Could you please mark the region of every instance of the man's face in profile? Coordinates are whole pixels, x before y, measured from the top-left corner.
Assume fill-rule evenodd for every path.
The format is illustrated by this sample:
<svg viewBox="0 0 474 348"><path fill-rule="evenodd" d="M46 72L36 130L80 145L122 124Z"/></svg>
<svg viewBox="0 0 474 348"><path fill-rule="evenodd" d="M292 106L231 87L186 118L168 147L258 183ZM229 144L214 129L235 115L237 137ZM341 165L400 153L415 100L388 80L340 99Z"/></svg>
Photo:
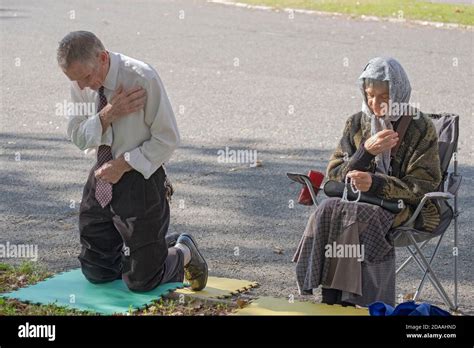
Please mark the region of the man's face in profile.
<svg viewBox="0 0 474 348"><path fill-rule="evenodd" d="M70 64L70 65L67 69L63 69L63 71L68 78L72 81L76 81L81 89L88 87L94 90L98 90L103 84L105 80L108 70L108 55L106 52L102 52L94 61L89 63L85 63L77 61Z"/></svg>

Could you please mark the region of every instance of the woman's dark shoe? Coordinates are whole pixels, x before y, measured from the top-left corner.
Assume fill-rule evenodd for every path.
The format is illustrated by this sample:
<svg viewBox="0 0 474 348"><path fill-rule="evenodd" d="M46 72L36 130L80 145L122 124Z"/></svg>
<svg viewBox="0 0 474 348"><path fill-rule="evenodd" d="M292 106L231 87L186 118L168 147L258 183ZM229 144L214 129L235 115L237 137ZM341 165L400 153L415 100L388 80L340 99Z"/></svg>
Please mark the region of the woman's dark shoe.
<svg viewBox="0 0 474 348"><path fill-rule="evenodd" d="M340 290L328 288L322 288L322 301L320 302L325 303L330 305L337 304L341 304L342 291Z"/></svg>
<svg viewBox="0 0 474 348"><path fill-rule="evenodd" d="M192 236L186 233L183 233L178 237L177 242L182 244L189 248L191 254L191 258L189 263L184 267L186 281L187 280L190 284L191 289L195 291L199 291L205 288L207 283L208 277L208 266L205 260L202 255L198 250L197 245Z"/></svg>
<svg viewBox="0 0 474 348"><path fill-rule="evenodd" d="M352 303L344 301L341 301L341 305L344 307L356 307L356 305Z"/></svg>

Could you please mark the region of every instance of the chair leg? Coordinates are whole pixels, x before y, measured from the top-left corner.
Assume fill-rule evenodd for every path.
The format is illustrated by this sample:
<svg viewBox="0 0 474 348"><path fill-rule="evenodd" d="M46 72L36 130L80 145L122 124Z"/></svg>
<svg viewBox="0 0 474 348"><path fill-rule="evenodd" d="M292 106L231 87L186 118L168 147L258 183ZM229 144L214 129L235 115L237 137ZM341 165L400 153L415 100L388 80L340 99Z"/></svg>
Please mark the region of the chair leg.
<svg viewBox="0 0 474 348"><path fill-rule="evenodd" d="M455 307L446 293L443 287L439 281L430 265L424 256L419 248L416 244L416 242L410 234L408 238L412 239L413 244L419 255L420 261L414 252L411 248L407 247L409 251L420 268L424 273L426 272L433 286L434 286L438 293L442 298L445 303L451 310L455 310Z"/></svg>
<svg viewBox="0 0 474 348"><path fill-rule="evenodd" d="M422 272L427 274L429 279L431 283L442 299L447 306L451 308L450 303L450 301L448 297L443 295L443 290L441 290L440 285L442 288L442 286L434 281L432 275L425 267L421 261L415 256L413 258L421 271ZM414 256L414 252L410 249L409 250Z"/></svg>
<svg viewBox="0 0 474 348"><path fill-rule="evenodd" d="M453 249L454 263L454 301L455 309L458 310L458 218L459 214L457 200L457 192L454 198L454 245ZM455 173L457 176L457 159L455 162Z"/></svg>
<svg viewBox="0 0 474 348"><path fill-rule="evenodd" d="M414 295L413 300L415 300L415 302L419 295L420 296L426 279L427 273L428 272L425 272L421 281ZM436 256L444 234L442 234L439 238L439 239L434 250L429 262L430 265L430 267L433 261Z"/></svg>
<svg viewBox="0 0 474 348"><path fill-rule="evenodd" d="M413 257L411 256L409 256L399 267L396 271L396 275L397 274L411 261ZM425 241L420 245L420 249L422 249L429 241L430 243L430 239L429 239Z"/></svg>

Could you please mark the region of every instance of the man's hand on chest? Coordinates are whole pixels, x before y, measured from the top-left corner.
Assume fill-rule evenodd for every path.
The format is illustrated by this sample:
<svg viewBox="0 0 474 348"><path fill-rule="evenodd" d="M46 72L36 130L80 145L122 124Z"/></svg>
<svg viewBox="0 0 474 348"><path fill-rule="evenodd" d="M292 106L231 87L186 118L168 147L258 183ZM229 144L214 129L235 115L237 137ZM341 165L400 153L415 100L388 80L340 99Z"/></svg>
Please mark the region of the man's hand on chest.
<svg viewBox="0 0 474 348"><path fill-rule="evenodd" d="M111 123L125 116L130 115L144 107L146 102L146 91L143 87L138 86L127 91L126 92L121 85L116 91L114 95L106 106L100 111L100 118L102 126L102 133L104 134Z"/></svg>

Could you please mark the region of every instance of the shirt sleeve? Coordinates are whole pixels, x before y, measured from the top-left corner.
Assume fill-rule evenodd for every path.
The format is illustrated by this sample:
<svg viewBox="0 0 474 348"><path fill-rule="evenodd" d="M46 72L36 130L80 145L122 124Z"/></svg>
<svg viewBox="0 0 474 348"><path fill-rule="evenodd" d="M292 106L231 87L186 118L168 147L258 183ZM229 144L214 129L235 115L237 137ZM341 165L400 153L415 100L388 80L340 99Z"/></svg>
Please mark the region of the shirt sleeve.
<svg viewBox="0 0 474 348"><path fill-rule="evenodd" d="M353 155L349 163L349 170L368 171L372 170L371 169L372 160L374 160L375 156L368 152L365 147L365 143L361 143L359 147Z"/></svg>
<svg viewBox="0 0 474 348"><path fill-rule="evenodd" d="M68 119L67 134L71 140L79 149L84 150L97 147L102 144L111 145L112 141L112 131L110 126L104 134L102 134L102 125L100 120L99 113L93 114L92 116L84 114L87 109L87 101L83 97L77 86L73 84L71 87L71 108L68 107L67 114ZM77 112L82 110L84 113L77 114ZM96 109L97 103L94 103L94 109Z"/></svg>
<svg viewBox="0 0 474 348"><path fill-rule="evenodd" d="M159 167L170 159L173 153L180 143L180 137L174 113L163 85L158 76L149 81L147 89L147 99L145 107L145 121L150 127L151 137L140 146L128 152L125 158L132 167L143 175L147 180Z"/></svg>
<svg viewBox="0 0 474 348"><path fill-rule="evenodd" d="M354 119L352 115L347 121L341 138L336 149L331 156L329 162L326 172L327 179L344 182L347 173L352 170L356 170L368 172L373 172L375 169L375 165L374 156L369 153L361 143L358 148L354 142L354 138L351 132L353 125Z"/></svg>

